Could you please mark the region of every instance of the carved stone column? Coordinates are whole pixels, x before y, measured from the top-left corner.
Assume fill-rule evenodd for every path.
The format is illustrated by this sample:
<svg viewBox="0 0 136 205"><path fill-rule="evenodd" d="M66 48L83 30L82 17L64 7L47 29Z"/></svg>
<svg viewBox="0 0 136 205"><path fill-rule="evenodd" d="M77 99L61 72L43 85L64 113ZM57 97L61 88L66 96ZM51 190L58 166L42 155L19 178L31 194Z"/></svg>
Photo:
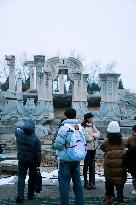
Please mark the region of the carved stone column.
<svg viewBox="0 0 136 205"><path fill-rule="evenodd" d="M22 92L22 77L21 73L18 73L17 84L17 92Z"/></svg>
<svg viewBox="0 0 136 205"><path fill-rule="evenodd" d="M58 88L59 92L57 93L61 94L64 94L64 85L65 81L63 73L62 75L61 73L58 77Z"/></svg>
<svg viewBox="0 0 136 205"><path fill-rule="evenodd" d="M34 56L34 60L36 67L36 88L38 92L38 100L44 100L43 93L43 89L45 89L43 83L44 85L43 80L43 75L44 75L42 71L42 69L44 65L45 60L45 56L41 55L36 55Z"/></svg>
<svg viewBox="0 0 136 205"><path fill-rule="evenodd" d="M101 101L104 102L118 102L118 78L120 75L121 74L109 73L102 73L104 74L99 74L101 81Z"/></svg>
<svg viewBox="0 0 136 205"><path fill-rule="evenodd" d="M24 64L26 67L27 65L29 70L30 74L29 72L30 78L30 89L35 89L36 88L35 81L35 71L34 73L35 62L33 61L26 61Z"/></svg>
<svg viewBox="0 0 136 205"><path fill-rule="evenodd" d="M5 56L5 60L7 61L7 65L9 66L9 90L13 92L15 92L15 56L13 55L8 55L10 56Z"/></svg>
<svg viewBox="0 0 136 205"><path fill-rule="evenodd" d="M101 81L101 99L100 110L97 114L96 117L97 121L101 121L106 123L105 124L112 120L116 120L120 121L121 117L122 117L122 113L120 108L118 104L118 78L120 75L121 74L111 73L102 73L104 74L99 74Z"/></svg>
<svg viewBox="0 0 136 205"><path fill-rule="evenodd" d="M72 74L72 73L68 75L70 79L74 82L73 85L72 102L72 107L76 109L77 113L77 115L79 118L83 118L83 115L88 111L87 106L87 85L86 80L88 75L79 73L76 73Z"/></svg>

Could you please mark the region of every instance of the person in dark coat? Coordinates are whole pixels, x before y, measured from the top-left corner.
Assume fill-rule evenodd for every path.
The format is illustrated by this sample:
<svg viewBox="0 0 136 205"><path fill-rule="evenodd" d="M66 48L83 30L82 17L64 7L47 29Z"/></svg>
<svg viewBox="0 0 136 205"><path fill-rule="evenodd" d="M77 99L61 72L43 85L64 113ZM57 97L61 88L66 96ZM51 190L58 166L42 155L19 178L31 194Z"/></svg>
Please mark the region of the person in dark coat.
<svg viewBox="0 0 136 205"><path fill-rule="evenodd" d="M112 204L112 197L114 197L114 186L116 187L117 193L117 197L118 205L123 205L125 204L124 201L123 191L125 182L126 182L127 176L126 168L125 167L123 161L125 150L125 142L122 138L122 136L120 133L120 129L119 125L117 121L111 121L108 126L107 131L108 132L107 137L104 142L100 147L100 148L104 153L104 174L105 178L106 200L107 204Z"/></svg>
<svg viewBox="0 0 136 205"><path fill-rule="evenodd" d="M133 184L134 190L132 190L132 194L135 195L136 195L136 126L135 124L132 128L132 135L128 138L126 148L127 146L128 150L125 155L125 163L128 171L131 175L133 180L132 182Z"/></svg>
<svg viewBox="0 0 136 205"><path fill-rule="evenodd" d="M28 199L31 200L33 199L34 195L35 183L35 179L36 175L37 167L40 167L41 159L41 144L39 139L35 134L35 124L33 120L31 119L24 119L15 124L15 132L17 147L18 170L18 182L17 189L18 195L16 199L16 203L20 203L23 202L24 198L25 178L26 178L27 170L29 169L28 191Z"/></svg>

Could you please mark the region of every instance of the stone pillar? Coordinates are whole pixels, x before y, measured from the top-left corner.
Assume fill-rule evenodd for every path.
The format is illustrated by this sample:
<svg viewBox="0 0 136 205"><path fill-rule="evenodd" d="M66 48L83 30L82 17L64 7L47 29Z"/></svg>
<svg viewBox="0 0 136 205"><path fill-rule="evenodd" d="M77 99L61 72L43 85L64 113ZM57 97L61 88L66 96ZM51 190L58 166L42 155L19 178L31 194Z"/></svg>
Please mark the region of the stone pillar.
<svg viewBox="0 0 136 205"><path fill-rule="evenodd" d="M17 92L22 92L22 77L21 73L18 73L17 84Z"/></svg>
<svg viewBox="0 0 136 205"><path fill-rule="evenodd" d="M58 88L59 92L57 93L61 94L64 94L64 85L65 81L64 76L63 74L60 74L58 78L58 86L59 84Z"/></svg>
<svg viewBox="0 0 136 205"><path fill-rule="evenodd" d="M7 65L9 66L9 90L13 92L15 92L15 56L13 55L8 55L10 56L5 56L5 60L7 61Z"/></svg>
<svg viewBox="0 0 136 205"><path fill-rule="evenodd" d="M45 60L45 56L41 55L36 55L34 56L34 60L36 67L36 87L38 94L38 100L44 100L43 91L45 89L43 83L44 85L43 80L43 75L44 75L42 71L42 69L44 65Z"/></svg>
<svg viewBox="0 0 136 205"><path fill-rule="evenodd" d="M36 88L35 81L35 71L34 73L35 62L33 61L27 61L23 64L26 66L28 66L30 78L30 89L35 89Z"/></svg>
<svg viewBox="0 0 136 205"><path fill-rule="evenodd" d="M122 117L122 113L123 114L118 104L118 78L120 75L121 74L111 73L102 73L104 74L99 74L101 82L101 98L100 109L96 116L96 125L99 126L103 126L104 124L106 127L111 120L115 120L120 121Z"/></svg>
<svg viewBox="0 0 136 205"><path fill-rule="evenodd" d="M118 78L120 75L121 74L109 73L102 73L104 74L99 74L101 81L101 102L118 102Z"/></svg>
<svg viewBox="0 0 136 205"><path fill-rule="evenodd" d="M82 119L84 114L88 111L87 106L87 81L86 81L88 74L74 73L68 75L73 82L74 82L73 86L72 99L72 107L76 109L77 111L77 117L81 118Z"/></svg>
<svg viewBox="0 0 136 205"><path fill-rule="evenodd" d="M49 101L49 102L53 103L53 92L52 79L50 79L50 74L51 76L50 72L44 72L44 83L43 96L45 100L45 101Z"/></svg>
<svg viewBox="0 0 136 205"><path fill-rule="evenodd" d="M82 79L81 84L82 97L82 101L83 101L87 103L87 82L88 74L82 74L81 77L81 81Z"/></svg>

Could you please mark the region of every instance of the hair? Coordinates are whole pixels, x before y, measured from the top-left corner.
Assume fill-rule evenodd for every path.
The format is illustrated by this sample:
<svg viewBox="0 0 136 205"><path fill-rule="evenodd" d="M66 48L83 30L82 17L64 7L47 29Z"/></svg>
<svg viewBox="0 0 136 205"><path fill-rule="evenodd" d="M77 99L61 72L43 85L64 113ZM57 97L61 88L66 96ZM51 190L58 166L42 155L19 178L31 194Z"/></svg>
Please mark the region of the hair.
<svg viewBox="0 0 136 205"><path fill-rule="evenodd" d="M136 126L135 124L132 128L133 131L136 132Z"/></svg>
<svg viewBox="0 0 136 205"><path fill-rule="evenodd" d="M82 123L81 122L81 126L85 127L84 128L88 125L86 125L87 121L87 119L92 118L94 117L92 113L90 112L91 113L87 113L84 115L84 119Z"/></svg>
<svg viewBox="0 0 136 205"><path fill-rule="evenodd" d="M65 110L64 114L66 117L66 118L70 119L74 119L76 116L76 110L72 108L67 108L69 109Z"/></svg>
<svg viewBox="0 0 136 205"><path fill-rule="evenodd" d="M81 126L85 128L87 125L86 126L87 121L84 120L81 124Z"/></svg>
<svg viewBox="0 0 136 205"><path fill-rule="evenodd" d="M122 135L119 133L109 133L108 131L107 137L110 145L120 145L122 142Z"/></svg>

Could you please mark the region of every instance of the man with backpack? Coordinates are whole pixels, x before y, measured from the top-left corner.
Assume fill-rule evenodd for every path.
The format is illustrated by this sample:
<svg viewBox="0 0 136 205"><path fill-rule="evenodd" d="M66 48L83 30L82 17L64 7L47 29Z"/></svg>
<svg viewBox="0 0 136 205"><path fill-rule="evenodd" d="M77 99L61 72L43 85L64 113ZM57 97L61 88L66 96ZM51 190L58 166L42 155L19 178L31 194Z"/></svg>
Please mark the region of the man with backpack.
<svg viewBox="0 0 136 205"><path fill-rule="evenodd" d="M84 205L84 202L83 189L80 177L80 161L85 158L86 152L86 143L85 138L84 131L82 127L76 118L76 110L72 108L68 108L64 113L64 114L66 118L67 119L62 122L62 125L58 131L58 133L54 143L54 149L58 150L59 166L58 176L59 178L60 203L62 205L69 205L69 196L70 182L72 178L73 183L73 187L75 195L75 204L78 205Z"/></svg>

